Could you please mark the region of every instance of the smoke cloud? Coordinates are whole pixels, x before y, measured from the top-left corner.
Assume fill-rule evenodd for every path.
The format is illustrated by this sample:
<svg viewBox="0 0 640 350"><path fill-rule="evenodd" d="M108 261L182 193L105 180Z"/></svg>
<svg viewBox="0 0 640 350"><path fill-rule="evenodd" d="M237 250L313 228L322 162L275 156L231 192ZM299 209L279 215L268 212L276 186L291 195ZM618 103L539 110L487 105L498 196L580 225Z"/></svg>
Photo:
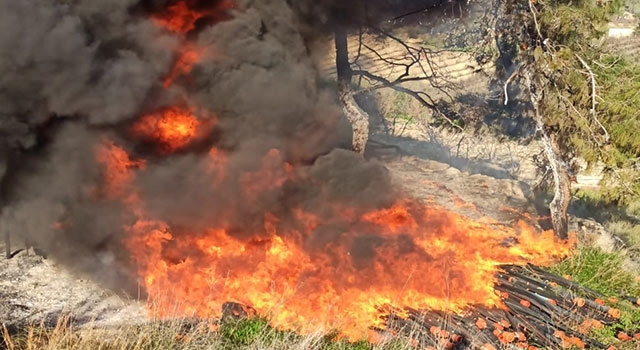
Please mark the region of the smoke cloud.
<svg viewBox="0 0 640 350"><path fill-rule="evenodd" d="M355 28L363 24L373 25L377 25L381 22L387 21L397 16L422 10L441 2L438 0L423 1L415 0L364 0L344 1L332 0L304 1L286 0L302 21L307 27L312 35L325 32L330 32L337 26L348 28Z"/></svg>
<svg viewBox="0 0 640 350"><path fill-rule="evenodd" d="M95 155L96 147L109 138L135 156L148 160L133 184L145 202L145 210L175 227L195 230L221 223L239 236L261 233L265 211L281 216L285 226L294 208L304 208L322 214L323 204L331 200L356 205L363 210L387 205L397 196L384 169L375 162L364 162L360 156L334 148L349 143L349 131L331 89L321 88L304 37L309 31L324 32L334 21L342 24L359 21L362 2L326 1L238 0L224 21L197 22L196 29L187 34L189 42L206 49L190 73L167 89L162 82L174 63L183 38L155 24L149 14L177 3L172 1L105 0L0 0L0 175L2 179L2 230L39 246L56 259L86 273L100 272L101 280L111 286L118 286L130 276L126 250L122 247L123 227L132 224L136 218L118 202L95 199L95 194L105 177ZM228 153L224 168L226 182L214 188L210 184L210 158L201 146L171 155L159 155L145 148L126 130L142 114L178 102L204 109L217 116L217 125L204 141ZM264 169L266 156L277 175L285 162L293 164L296 181L264 191L250 201L242 194L247 184L260 181L260 176L240 176ZM366 2L373 19L393 9L386 1ZM319 231L309 242L331 239L331 233ZM185 1L195 8L210 5L211 1Z"/></svg>

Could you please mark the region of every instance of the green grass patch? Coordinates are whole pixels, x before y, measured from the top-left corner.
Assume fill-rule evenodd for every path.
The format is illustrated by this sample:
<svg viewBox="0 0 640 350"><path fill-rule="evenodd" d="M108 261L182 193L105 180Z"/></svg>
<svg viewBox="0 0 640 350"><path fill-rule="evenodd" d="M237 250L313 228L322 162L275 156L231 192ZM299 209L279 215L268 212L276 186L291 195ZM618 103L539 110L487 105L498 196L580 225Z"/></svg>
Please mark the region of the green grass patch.
<svg viewBox="0 0 640 350"><path fill-rule="evenodd" d="M621 295L640 296L640 283L638 277L622 268L626 257L624 253L608 253L593 247L582 247L575 252L576 253L548 270L562 276L569 275L573 281L602 294L608 297L616 298ZM624 343L617 343L616 335L622 330L640 332L640 309L627 301L619 300L615 305L609 304L621 311L621 316L617 323L598 330L593 330L592 336L597 340L606 344L616 344L618 349L636 349L640 347L640 343L636 341Z"/></svg>
<svg viewBox="0 0 640 350"><path fill-rule="evenodd" d="M632 295L640 295L640 283L636 282L636 277L623 269L623 264L626 257L621 253L607 253L597 248L591 247L582 247L576 251L573 255L556 265L551 267L550 271L560 275L567 275L571 276L572 280L598 292L611 297L618 295L623 291Z"/></svg>
<svg viewBox="0 0 640 350"><path fill-rule="evenodd" d="M253 319L243 319L239 321L226 323L221 326L219 330L220 336L225 344L225 348L236 348L249 345L258 341L266 343L272 343L276 340L279 340L285 338L285 334L277 331L269 326L268 321L262 318L257 318Z"/></svg>

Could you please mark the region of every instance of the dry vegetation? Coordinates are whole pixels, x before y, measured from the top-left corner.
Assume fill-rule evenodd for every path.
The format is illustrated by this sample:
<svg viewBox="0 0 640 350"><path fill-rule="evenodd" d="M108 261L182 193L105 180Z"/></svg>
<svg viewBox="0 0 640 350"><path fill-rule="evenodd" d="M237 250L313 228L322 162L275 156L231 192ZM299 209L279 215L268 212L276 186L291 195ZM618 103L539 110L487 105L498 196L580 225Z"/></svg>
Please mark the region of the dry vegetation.
<svg viewBox="0 0 640 350"><path fill-rule="evenodd" d="M337 339L335 334L315 334L302 336L292 332L280 331L270 327L265 319L248 319L227 322L219 326L204 322L196 322L181 320L166 322L159 321L139 326L125 326L114 328L102 328L94 329L86 327L76 329L69 325L68 318L62 318L53 328L42 325L31 325L19 330L3 329L4 346L8 349L50 350L67 349L91 350L98 349L110 350L193 349L329 349L336 350L381 349L398 350L409 349L408 342L401 340L392 340L376 345L364 341L353 343Z"/></svg>

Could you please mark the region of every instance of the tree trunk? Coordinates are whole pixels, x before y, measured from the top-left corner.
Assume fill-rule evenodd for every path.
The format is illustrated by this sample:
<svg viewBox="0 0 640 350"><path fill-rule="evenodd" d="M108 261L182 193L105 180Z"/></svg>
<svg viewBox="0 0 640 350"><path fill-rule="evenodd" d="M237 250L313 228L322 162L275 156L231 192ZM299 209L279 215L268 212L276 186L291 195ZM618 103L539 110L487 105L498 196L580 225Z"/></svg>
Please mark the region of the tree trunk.
<svg viewBox="0 0 640 350"><path fill-rule="evenodd" d="M560 153L556 139L553 135L549 135L543 131L543 147L552 172L554 184L554 196L549 205L552 225L555 233L560 239L568 239L568 218L567 214L568 208L571 198L571 185L568 170L559 156Z"/></svg>
<svg viewBox="0 0 640 350"><path fill-rule="evenodd" d="M347 85L339 83L339 94L345 115L351 124L353 132L352 145L352 150L358 153L364 154L369 133L369 116L357 103L354 98L354 91Z"/></svg>
<svg viewBox="0 0 640 350"><path fill-rule="evenodd" d="M351 124L353 133L352 142L352 150L361 154L365 152L366 145L369 134L369 116L357 103L354 98L354 92L351 87L352 73L349 60L347 34L346 30L342 27L337 27L334 32L334 38L336 50L336 61L337 77L339 97L346 117Z"/></svg>
<svg viewBox="0 0 640 350"><path fill-rule="evenodd" d="M339 83L351 84L352 72L349 60L348 42L346 29L343 27L337 27L334 32L334 38L336 53L336 59L337 79Z"/></svg>
<svg viewBox="0 0 640 350"><path fill-rule="evenodd" d="M541 101L543 92L541 87L534 86L532 80L531 73L527 72L525 76L529 90L530 98L533 106L537 128L542 137L543 148L551 171L552 171L554 186L554 196L549 205L552 225L556 236L562 239L568 239L568 218L567 214L568 208L571 198L571 184L567 168L561 158L561 154L557 139L554 135L550 135L545 128L544 122L539 109L539 102Z"/></svg>

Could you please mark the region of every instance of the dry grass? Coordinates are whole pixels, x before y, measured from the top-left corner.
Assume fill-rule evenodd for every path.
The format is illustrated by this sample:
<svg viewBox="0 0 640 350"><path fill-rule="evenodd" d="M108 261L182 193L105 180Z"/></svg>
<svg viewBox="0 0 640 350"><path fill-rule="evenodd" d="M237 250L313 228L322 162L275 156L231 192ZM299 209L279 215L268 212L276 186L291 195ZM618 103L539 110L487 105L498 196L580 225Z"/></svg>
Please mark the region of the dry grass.
<svg viewBox="0 0 640 350"><path fill-rule="evenodd" d="M640 225L629 221L623 220L618 221L612 221L607 223L606 226L607 230L614 236L622 238L630 247L634 247L636 248L640 247Z"/></svg>
<svg viewBox="0 0 640 350"><path fill-rule="evenodd" d="M68 318L61 318L54 327L47 327L43 324L29 325L21 329L11 331L3 326L0 348L11 350L59 350L64 349L101 350L212 349L302 349L360 350L368 349L409 350L407 342L399 339L395 339L376 345L364 341L353 343L338 339L334 335L316 334L302 336L292 332L277 330L269 326L265 319L246 319L217 326L206 322L176 321L160 321L138 326L124 326L113 328L94 328L86 327L76 328L70 325Z"/></svg>
<svg viewBox="0 0 640 350"><path fill-rule="evenodd" d="M606 223L606 228L614 235L622 238L631 247L640 248L640 200L635 200L628 204L623 210L623 217L615 218Z"/></svg>

